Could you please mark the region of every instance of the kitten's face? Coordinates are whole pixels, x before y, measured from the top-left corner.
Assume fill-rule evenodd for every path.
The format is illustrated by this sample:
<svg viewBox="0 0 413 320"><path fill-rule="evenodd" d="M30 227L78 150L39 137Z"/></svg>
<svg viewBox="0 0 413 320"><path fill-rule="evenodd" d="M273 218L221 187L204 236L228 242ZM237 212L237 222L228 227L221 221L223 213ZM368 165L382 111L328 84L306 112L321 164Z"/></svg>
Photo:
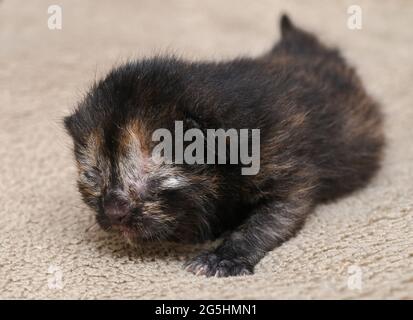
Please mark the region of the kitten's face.
<svg viewBox="0 0 413 320"><path fill-rule="evenodd" d="M184 110L189 101L183 97L186 89L177 76L176 67L173 62L166 64L152 60L137 63L131 62L114 69L102 80L94 84L71 116L65 118L65 126L74 142L74 150L78 171L78 187L83 199L96 213L97 220L102 228L120 230L128 239L145 240L160 239L188 241L204 240L210 237L210 227L213 217L214 205L218 197L219 182L218 175L214 168L200 165L173 165L165 164L159 159L152 157L152 151L158 142L152 142L152 133L159 128L167 128L171 131L176 120L187 121L188 126L192 126L189 115Z"/></svg>
<svg viewBox="0 0 413 320"><path fill-rule="evenodd" d="M111 229L120 231L129 240L148 240L161 239L181 241L192 241L207 237L208 223L208 212L211 201L216 195L216 183L215 178L198 172L194 172L194 168L189 169L184 166L179 167L162 163L162 159L152 158L151 151L153 146L148 139L152 134L144 128L144 124L135 120L116 127L116 131L107 129L103 126L81 132L81 126L77 125L80 115L75 114L65 121L66 127L73 137L75 154L78 171L78 187L84 201L95 210L98 223L105 230Z"/></svg>

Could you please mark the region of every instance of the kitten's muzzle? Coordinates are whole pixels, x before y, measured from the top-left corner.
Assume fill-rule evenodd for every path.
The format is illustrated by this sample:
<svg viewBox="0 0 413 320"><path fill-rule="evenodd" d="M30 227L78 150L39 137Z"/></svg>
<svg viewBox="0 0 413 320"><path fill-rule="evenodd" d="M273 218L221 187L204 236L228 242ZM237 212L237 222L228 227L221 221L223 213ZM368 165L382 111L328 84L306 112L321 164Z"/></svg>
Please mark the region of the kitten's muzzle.
<svg viewBox="0 0 413 320"><path fill-rule="evenodd" d="M109 192L104 198L103 203L103 207L104 213L109 220L112 225L121 225L126 223L129 219L131 215L131 212L128 201L124 199L114 192Z"/></svg>

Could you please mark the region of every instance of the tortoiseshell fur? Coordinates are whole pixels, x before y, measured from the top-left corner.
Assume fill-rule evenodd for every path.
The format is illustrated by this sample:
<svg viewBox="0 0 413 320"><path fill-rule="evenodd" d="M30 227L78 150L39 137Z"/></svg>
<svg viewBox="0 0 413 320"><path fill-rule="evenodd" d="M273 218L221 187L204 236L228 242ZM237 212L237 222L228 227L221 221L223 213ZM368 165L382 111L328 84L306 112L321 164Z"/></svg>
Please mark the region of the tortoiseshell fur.
<svg viewBox="0 0 413 320"><path fill-rule="evenodd" d="M74 150L79 172L79 190L85 202L96 211L99 224L105 229L116 229L133 241L158 240L196 242L216 238L229 231L219 246L211 252L204 252L187 263L185 268L194 273L209 276L227 276L249 274L264 255L290 238L301 228L312 209L320 202L338 198L364 186L378 169L384 142L382 130L382 117L376 104L365 91L354 70L348 66L337 50L326 48L312 35L296 27L284 15L281 20L282 37L272 50L257 58L240 58L227 62L188 62L172 57L157 57L128 63L112 70L105 78L94 85L73 114L65 119L65 126L74 140ZM151 151L155 144L150 137L157 128L168 128L172 131L176 120L183 120L185 128L261 129L261 167L258 175L244 176L240 174L241 165L167 165L151 157Z"/></svg>

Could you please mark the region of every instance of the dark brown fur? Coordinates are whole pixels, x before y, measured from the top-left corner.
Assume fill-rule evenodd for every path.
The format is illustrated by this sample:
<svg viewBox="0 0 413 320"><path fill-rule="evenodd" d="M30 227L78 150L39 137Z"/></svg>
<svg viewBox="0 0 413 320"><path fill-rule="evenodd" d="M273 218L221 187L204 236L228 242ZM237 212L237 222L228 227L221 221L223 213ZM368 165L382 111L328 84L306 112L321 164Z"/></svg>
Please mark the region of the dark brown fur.
<svg viewBox="0 0 413 320"><path fill-rule="evenodd" d="M73 115L65 119L65 125L74 140L74 148L79 170L79 189L86 203L97 212L97 220L103 228L120 230L125 236L134 240L167 240L193 242L216 238L226 231L232 231L215 250L201 254L187 263L187 270L197 274L223 276L248 274L266 253L290 238L300 229L309 213L321 201L331 200L365 186L379 167L383 143L382 118L375 102L368 96L354 70L347 65L337 50L326 48L312 35L293 26L285 15L281 20L282 39L271 51L255 59L244 58L226 62L186 62L171 57L150 59L129 63L113 70L106 78L93 86ZM240 174L241 165L162 165L150 156L155 143L151 141L152 132L159 128L170 128L172 132L175 120L183 120L185 128L261 129L261 169L257 175L245 176ZM175 188L171 181L179 182Z"/></svg>

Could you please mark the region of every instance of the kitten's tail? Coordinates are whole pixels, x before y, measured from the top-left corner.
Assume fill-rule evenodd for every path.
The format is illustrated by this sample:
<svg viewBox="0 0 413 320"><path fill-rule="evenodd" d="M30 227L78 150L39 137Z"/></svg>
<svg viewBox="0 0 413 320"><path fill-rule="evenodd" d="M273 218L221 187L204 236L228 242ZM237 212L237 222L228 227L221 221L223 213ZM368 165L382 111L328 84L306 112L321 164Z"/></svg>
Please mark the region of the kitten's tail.
<svg viewBox="0 0 413 320"><path fill-rule="evenodd" d="M280 19L280 24L281 34L283 38L287 36L287 34L291 32L292 31L294 31L295 27L290 19L287 14L282 14L281 18Z"/></svg>
<svg viewBox="0 0 413 320"><path fill-rule="evenodd" d="M287 14L282 14L280 20L281 40L273 47L272 52L276 53L280 51L297 54L306 54L319 53L321 50L326 50L319 42L317 38L312 34L297 27L295 25L288 16Z"/></svg>

